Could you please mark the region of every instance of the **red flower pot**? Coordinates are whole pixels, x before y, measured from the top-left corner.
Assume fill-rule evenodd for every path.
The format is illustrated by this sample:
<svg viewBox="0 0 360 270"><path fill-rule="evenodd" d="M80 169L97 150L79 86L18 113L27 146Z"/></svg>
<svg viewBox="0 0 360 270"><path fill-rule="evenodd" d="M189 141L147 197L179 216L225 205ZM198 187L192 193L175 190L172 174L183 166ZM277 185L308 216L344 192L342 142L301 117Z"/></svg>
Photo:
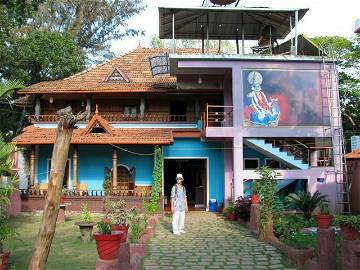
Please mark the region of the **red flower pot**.
<svg viewBox="0 0 360 270"><path fill-rule="evenodd" d="M236 214L234 213L228 213L226 217L227 217L228 220L235 221L236 219Z"/></svg>
<svg viewBox="0 0 360 270"><path fill-rule="evenodd" d="M111 227L112 231L119 231L123 233L122 240L122 242L126 242L128 233L128 227L120 225L112 225Z"/></svg>
<svg viewBox="0 0 360 270"><path fill-rule="evenodd" d="M10 254L10 252L5 252L7 253L0 253L0 270L6 270L8 265L8 261Z"/></svg>
<svg viewBox="0 0 360 270"><path fill-rule="evenodd" d="M98 253L100 259L105 260L111 260L116 259L119 255L119 250L121 241L123 236L122 237L122 232L121 232L115 231L117 232L113 232L110 234L106 234L94 233L94 238L96 242L96 245Z"/></svg>
<svg viewBox="0 0 360 270"><path fill-rule="evenodd" d="M357 239L358 231L354 228L347 224L344 224L340 225L341 230L341 234L343 238L343 239L348 240L355 240Z"/></svg>
<svg viewBox="0 0 360 270"><path fill-rule="evenodd" d="M332 221L332 216L328 215L321 215L321 214L317 216L317 220L318 228L324 229L328 229L330 227L331 219Z"/></svg>
<svg viewBox="0 0 360 270"><path fill-rule="evenodd" d="M256 194L252 194L251 197L251 204L259 204L259 196Z"/></svg>
<svg viewBox="0 0 360 270"><path fill-rule="evenodd" d="M60 205L64 205L65 203L65 195L60 195Z"/></svg>

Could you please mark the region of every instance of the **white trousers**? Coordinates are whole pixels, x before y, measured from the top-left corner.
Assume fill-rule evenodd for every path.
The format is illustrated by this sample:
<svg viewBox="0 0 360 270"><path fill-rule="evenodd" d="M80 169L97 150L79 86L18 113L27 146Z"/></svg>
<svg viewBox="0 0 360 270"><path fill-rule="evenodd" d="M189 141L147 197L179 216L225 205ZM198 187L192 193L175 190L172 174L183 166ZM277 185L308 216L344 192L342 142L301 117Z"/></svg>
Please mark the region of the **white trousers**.
<svg viewBox="0 0 360 270"><path fill-rule="evenodd" d="M185 215L185 211L175 211L173 212L172 225L173 229L173 233L178 233L182 230L184 229Z"/></svg>

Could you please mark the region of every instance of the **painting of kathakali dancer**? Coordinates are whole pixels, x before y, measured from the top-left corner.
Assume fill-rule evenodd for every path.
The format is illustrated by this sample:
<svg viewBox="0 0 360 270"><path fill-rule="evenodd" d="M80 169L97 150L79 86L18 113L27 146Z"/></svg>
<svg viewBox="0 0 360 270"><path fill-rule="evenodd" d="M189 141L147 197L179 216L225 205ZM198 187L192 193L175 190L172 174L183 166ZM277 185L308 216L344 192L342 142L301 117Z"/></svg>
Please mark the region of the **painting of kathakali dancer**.
<svg viewBox="0 0 360 270"><path fill-rule="evenodd" d="M322 98L320 70L280 70L259 69L255 70L243 70L244 108L244 126L266 126L270 127L279 126L316 126L327 125L323 115L324 108L326 108L326 97Z"/></svg>

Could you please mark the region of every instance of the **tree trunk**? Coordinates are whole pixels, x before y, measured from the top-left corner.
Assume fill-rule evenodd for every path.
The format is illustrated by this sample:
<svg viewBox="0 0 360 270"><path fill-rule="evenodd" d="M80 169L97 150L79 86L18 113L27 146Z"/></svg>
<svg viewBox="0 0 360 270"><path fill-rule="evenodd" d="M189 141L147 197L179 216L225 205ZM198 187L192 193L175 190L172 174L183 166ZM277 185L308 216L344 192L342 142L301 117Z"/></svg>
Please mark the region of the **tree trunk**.
<svg viewBox="0 0 360 270"><path fill-rule="evenodd" d="M41 270L45 269L48 256L52 242L55 233L57 216L59 211L59 203L62 187L62 185L69 148L74 127L77 121L82 120L86 115L86 113L80 113L74 117L71 107L68 107L57 112L60 118L57 128L57 131L52 156L50 175L48 186L48 191L45 200L45 204L42 218L37 238L29 265L28 270Z"/></svg>

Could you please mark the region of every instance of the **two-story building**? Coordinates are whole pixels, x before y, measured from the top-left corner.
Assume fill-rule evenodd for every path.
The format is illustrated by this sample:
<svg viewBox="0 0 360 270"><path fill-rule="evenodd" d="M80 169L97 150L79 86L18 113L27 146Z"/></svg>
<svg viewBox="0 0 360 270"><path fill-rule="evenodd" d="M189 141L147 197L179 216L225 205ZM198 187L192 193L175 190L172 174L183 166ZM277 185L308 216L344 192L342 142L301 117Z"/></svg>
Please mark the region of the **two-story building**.
<svg viewBox="0 0 360 270"><path fill-rule="evenodd" d="M26 150L19 160L21 175L20 187L25 195L40 194L42 189L46 189L56 128L56 110L70 105L74 112L87 110L86 121L80 122L72 137L64 183L69 195L101 197L106 184L119 196L147 196L151 187L154 158L154 146L159 145L163 152L163 190L165 205L177 173L183 173L190 204L196 207L206 207L209 199L216 199L220 203L251 193L252 180L260 178L255 170L264 164L273 168L280 174L278 178L279 193L283 195L298 190L319 191L328 195L334 209L336 201L341 209L344 203L343 197L346 187L343 177L343 143L337 83L336 64L330 59L318 56L319 50L310 40L296 34L298 21L305 15L307 9L280 9L260 8L199 7L195 8L159 8L160 28L160 38L174 39L172 50L138 48L129 53L62 80L35 84L19 91L27 102L34 105L34 113L31 117L32 124L13 140L16 145ZM216 53L207 46L210 40L235 40L237 53L230 55ZM201 39L201 50L176 49L175 39ZM252 47L252 53L246 53L245 44L249 40L258 40L258 45ZM290 32L291 40L276 47L276 41L285 38Z"/></svg>

